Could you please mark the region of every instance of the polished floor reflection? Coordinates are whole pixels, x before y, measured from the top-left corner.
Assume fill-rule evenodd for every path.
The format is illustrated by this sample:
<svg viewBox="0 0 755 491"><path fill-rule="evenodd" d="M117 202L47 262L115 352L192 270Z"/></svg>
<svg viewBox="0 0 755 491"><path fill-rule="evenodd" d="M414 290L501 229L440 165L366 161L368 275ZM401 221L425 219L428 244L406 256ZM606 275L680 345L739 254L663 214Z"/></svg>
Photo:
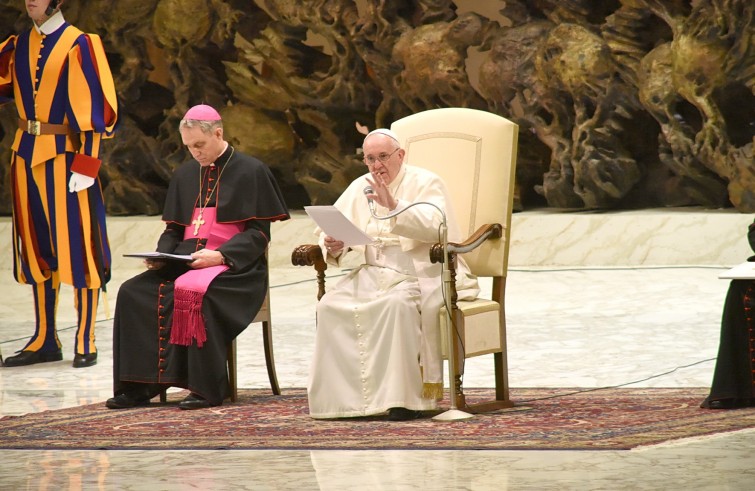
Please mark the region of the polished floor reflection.
<svg viewBox="0 0 755 491"><path fill-rule="evenodd" d="M176 489L331 490L504 490L509 489L652 490L754 490L755 474L755 429L626 451L79 451L1 451L0 489L45 489L171 490ZM700 387L709 385L717 349L720 311L727 283L716 278L723 267L544 268L512 266L507 285L507 305L510 381L513 387L599 387L621 385L656 387ZM111 321L103 319L98 325L99 364L87 369L72 369L73 323L72 290L63 288L59 309L60 336L64 346L64 361L25 367L0 369L0 416L17 415L104 401L111 393L112 350ZM281 263L275 263L271 275L275 355L281 387L305 387L313 340L315 287L310 272ZM7 270L0 308L0 347L5 357L22 347L32 330L30 288L11 283ZM238 340L240 387L268 388L260 331L253 324ZM492 385L492 365L484 356L467 363L466 387L486 387ZM117 286L137 270L118 270L109 291L112 310Z"/></svg>

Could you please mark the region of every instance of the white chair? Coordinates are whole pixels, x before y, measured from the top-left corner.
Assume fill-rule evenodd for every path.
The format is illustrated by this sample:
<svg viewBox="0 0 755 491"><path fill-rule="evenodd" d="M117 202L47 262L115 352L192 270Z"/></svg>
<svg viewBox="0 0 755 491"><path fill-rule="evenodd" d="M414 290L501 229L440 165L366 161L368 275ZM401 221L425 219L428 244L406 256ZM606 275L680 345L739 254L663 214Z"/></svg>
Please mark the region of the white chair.
<svg viewBox="0 0 755 491"><path fill-rule="evenodd" d="M456 291L452 292L451 306L454 331L455 375L456 407L470 412L481 412L513 406L509 396L505 308L505 290L515 178L518 126L504 118L488 112L463 108L442 108L417 113L397 121L390 127L398 136L407 154L405 160L408 164L430 169L444 179L449 190L456 217L465 240L459 244L450 244L449 251L462 254L473 275L492 278L492 298L456 302ZM463 391L464 359L493 353L495 376L495 400L468 406ZM443 260L442 244L436 244L431 254L433 261L438 262ZM446 333L446 308L440 312L442 333ZM443 339L443 354L447 358L447 341Z"/></svg>
<svg viewBox="0 0 755 491"><path fill-rule="evenodd" d="M456 301L456 290L452 288L451 308L454 331L455 375L456 408L471 412L482 412L514 406L509 397L505 314L505 293L517 147L518 126L504 118L484 111L462 108L444 108L425 111L397 120L390 128L398 135L407 154L405 160L408 164L429 169L443 178L449 190L456 217L465 241L448 246L454 256L462 253L473 274L492 278L492 298L469 301ZM495 400L472 405L466 403L462 385L464 359L492 353L495 373ZM296 247L292 254L292 264L303 266L314 266L318 277L318 301L325 292L325 273L327 266L318 245L307 244ZM431 250L431 258L435 263L443 260L443 244L436 244ZM442 333L446 332L446 310L440 312ZM443 339L443 354L447 358L447 341ZM453 259L449 267L453 276Z"/></svg>

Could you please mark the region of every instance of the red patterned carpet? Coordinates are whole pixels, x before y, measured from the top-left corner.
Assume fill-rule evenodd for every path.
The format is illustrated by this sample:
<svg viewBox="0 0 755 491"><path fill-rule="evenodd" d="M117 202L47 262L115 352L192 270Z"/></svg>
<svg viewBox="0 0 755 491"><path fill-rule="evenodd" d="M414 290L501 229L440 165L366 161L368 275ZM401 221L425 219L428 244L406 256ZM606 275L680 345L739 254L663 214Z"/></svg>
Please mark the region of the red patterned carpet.
<svg viewBox="0 0 755 491"><path fill-rule="evenodd" d="M449 449L616 450L755 427L755 408L726 411L703 410L697 407L708 391L702 388L631 388L588 390L562 389L511 389L512 399L518 404L513 408L454 422L439 422L428 418L405 422L390 422L381 417L330 421L314 420L308 416L306 393L303 389L284 390L282 396L272 396L268 390L241 390L238 402L207 410L181 411L175 405L184 394L172 394L168 403L128 410L108 410L103 403L0 419L0 448L9 449L418 449L432 450ZM493 389L466 389L467 400L472 403L491 394Z"/></svg>

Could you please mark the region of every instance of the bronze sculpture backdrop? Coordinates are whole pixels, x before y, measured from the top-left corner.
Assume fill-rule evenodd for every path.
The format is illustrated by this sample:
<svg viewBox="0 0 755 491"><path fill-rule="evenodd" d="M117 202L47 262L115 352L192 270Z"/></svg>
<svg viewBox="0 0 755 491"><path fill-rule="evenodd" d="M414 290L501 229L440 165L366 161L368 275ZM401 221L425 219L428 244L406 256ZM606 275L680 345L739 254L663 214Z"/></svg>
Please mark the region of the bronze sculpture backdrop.
<svg viewBox="0 0 755 491"><path fill-rule="evenodd" d="M752 144L755 137L755 3L751 0L567 0L495 1L495 15L475 13L450 0L119 0L67 1L65 17L84 30L102 34L114 74L122 110L118 137L105 143L104 182L109 214L159 214L171 171L188 156L175 129L186 108L201 101L221 107L229 140L240 149L261 158L273 169L292 209L309 203L330 204L352 178L365 171L357 152L363 136L355 129L359 123L373 129L419 110L459 105L492 111L520 124L517 199L519 209L541 206L598 209L699 205L710 208L732 206L743 212L755 212L755 175ZM30 26L20 0L0 0L0 39ZM15 111L7 106L0 109L0 159L7 164L15 125ZM0 213L9 214L8 165L0 177Z"/></svg>

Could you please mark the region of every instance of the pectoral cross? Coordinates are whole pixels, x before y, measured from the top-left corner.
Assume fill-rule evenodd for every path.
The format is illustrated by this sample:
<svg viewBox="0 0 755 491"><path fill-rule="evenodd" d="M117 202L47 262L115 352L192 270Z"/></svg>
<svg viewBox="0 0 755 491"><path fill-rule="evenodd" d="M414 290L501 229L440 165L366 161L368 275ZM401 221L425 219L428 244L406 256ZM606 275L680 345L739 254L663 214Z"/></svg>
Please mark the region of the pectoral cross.
<svg viewBox="0 0 755 491"><path fill-rule="evenodd" d="M384 243L380 238L375 239L372 244L375 248L376 256L376 260L381 261L383 257L383 253Z"/></svg>
<svg viewBox="0 0 755 491"><path fill-rule="evenodd" d="M199 229L205 222L202 218L202 214L200 213L196 219L191 222L194 226L194 230L193 235L197 237Z"/></svg>

